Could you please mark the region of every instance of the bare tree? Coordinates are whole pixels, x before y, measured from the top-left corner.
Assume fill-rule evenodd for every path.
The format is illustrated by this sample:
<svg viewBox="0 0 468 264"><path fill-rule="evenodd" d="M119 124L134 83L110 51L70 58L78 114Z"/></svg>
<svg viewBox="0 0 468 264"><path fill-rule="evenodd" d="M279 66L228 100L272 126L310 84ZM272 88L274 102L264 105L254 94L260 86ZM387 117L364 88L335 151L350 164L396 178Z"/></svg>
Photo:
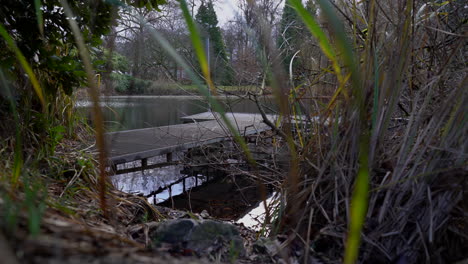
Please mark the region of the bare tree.
<svg viewBox="0 0 468 264"><path fill-rule="evenodd" d="M183 17L177 3L172 2L162 6L160 11L152 11L142 10L130 7L119 10L120 18L112 36L118 41L117 50L131 61L131 74L133 77L153 80L170 80L174 81L187 80L184 72L164 50L160 45L159 42L152 33L152 30L156 30L169 41L174 49L190 63L194 64L193 48L191 47L187 31ZM191 2L196 4L196 0Z"/></svg>

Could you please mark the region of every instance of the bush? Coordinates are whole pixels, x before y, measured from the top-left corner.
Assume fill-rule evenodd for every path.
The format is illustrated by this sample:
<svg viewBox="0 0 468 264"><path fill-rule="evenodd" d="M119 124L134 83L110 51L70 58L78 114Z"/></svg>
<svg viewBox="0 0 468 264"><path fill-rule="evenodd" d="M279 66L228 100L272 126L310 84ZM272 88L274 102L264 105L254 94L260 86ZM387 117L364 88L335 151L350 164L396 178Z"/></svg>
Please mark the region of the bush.
<svg viewBox="0 0 468 264"><path fill-rule="evenodd" d="M114 73L112 73L111 76L112 82L114 89L117 93L128 94L142 94L151 86L152 82L150 81L137 78L131 76L126 74Z"/></svg>

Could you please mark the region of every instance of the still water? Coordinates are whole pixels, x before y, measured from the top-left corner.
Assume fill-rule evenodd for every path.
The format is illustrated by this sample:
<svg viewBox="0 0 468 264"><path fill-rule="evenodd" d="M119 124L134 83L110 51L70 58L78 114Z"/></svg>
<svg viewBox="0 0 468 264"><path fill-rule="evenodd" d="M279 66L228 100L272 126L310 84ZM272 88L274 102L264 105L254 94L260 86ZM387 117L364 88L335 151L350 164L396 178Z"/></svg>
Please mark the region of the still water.
<svg viewBox="0 0 468 264"><path fill-rule="evenodd" d="M209 105L203 98L194 96L111 96L101 98L101 107L105 120L106 127L108 131L119 131L133 129L162 126L177 124L183 123L181 117L209 111ZM225 105L225 110L229 112L258 113L258 109L256 105L253 101L231 97L225 97L219 100ZM87 100L81 100L76 103L77 109L91 119L91 102ZM272 106L271 98L263 98L262 103L268 106Z"/></svg>

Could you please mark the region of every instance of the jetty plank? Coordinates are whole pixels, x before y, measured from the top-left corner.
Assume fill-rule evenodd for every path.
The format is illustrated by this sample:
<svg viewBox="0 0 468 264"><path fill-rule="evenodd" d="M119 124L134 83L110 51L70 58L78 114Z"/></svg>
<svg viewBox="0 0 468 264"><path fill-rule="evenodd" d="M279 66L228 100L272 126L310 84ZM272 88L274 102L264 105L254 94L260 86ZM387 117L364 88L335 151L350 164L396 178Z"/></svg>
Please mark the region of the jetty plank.
<svg viewBox="0 0 468 264"><path fill-rule="evenodd" d="M225 115L231 120L238 120L254 122L262 122L263 120L261 114L245 113L229 112ZM187 121L202 121L215 120L219 120L220 116L218 113L208 112L204 112L202 113L196 114L183 117L180 119ZM267 118L274 123L274 119L275 121L278 115L266 114Z"/></svg>
<svg viewBox="0 0 468 264"><path fill-rule="evenodd" d="M106 143L108 147L108 158L111 163L115 164L119 164L179 151L226 140L232 136L223 122L216 120L205 121L175 125L148 128L106 133ZM267 125L263 123L261 117L254 114L241 114L235 113L230 117L240 134L246 136L262 132L270 129Z"/></svg>

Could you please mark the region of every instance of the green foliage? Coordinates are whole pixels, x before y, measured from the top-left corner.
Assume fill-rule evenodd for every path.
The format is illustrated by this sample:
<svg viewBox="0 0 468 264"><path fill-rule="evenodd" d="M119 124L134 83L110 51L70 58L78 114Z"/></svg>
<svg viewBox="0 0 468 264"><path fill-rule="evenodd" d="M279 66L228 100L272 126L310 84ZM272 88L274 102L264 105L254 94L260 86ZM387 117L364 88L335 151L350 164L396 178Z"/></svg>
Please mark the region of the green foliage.
<svg viewBox="0 0 468 264"><path fill-rule="evenodd" d="M141 222L144 223L148 223L150 220L150 213L147 211L145 211L141 217Z"/></svg>
<svg viewBox="0 0 468 264"><path fill-rule="evenodd" d="M59 0L48 1L26 0L5 0L0 7L0 23L11 36L33 70L38 75L39 81L49 97L53 98L57 93L58 89L63 89L69 96L75 87L86 85L84 69L77 51L74 38L66 17ZM109 32L112 25L112 16L113 10L124 3L140 7L155 8L166 2L162 0L144 0L140 1L132 0L120 1L88 0L69 1L69 5L77 18L77 22L82 34L84 42L89 48L96 47L102 43L101 37ZM20 70L14 59L16 55L6 47L4 42L0 40L0 65L4 70L6 75L15 81L15 86L21 87L20 83L24 82L21 77ZM29 96L29 91L25 90L18 93Z"/></svg>
<svg viewBox="0 0 468 264"><path fill-rule="evenodd" d="M26 0L6 0L0 6L0 68L1 76L0 105L7 103L14 106L11 111L0 109L0 115L6 115L5 121L13 121L18 126L14 151L15 155L14 172L11 180L15 185L20 174L23 162L22 154L25 148L34 148L37 159L46 159L50 155L54 155L55 149L65 131L71 135L77 123L72 100L68 95L72 94L74 88L81 86L88 86L83 62L80 57L73 33L69 25L69 21L59 0L48 1ZM102 42L101 37L109 32L112 22L114 9L123 2L119 1L91 0L70 1L69 5L73 11L80 33L80 37L90 52L95 55L100 51L96 48ZM138 91L149 85L140 80L131 80L127 90ZM122 70L128 69L126 62L121 56L115 55L113 62ZM146 6L152 8L165 1L126 1L133 5L139 5L143 2L152 4ZM94 67L98 66L104 61L94 60Z"/></svg>
<svg viewBox="0 0 468 264"><path fill-rule="evenodd" d="M2 206L2 211L0 221L6 227L9 233L14 233L17 229L19 224L20 214L25 211L27 216L27 224L29 233L33 236L37 236L39 234L42 217L46 207L45 201L47 193L45 183L38 177L33 177L25 172L23 175L23 183L24 181L23 191L25 195L24 200L18 201L16 197L12 197L8 192L0 192L1 198L4 202Z"/></svg>
<svg viewBox="0 0 468 264"><path fill-rule="evenodd" d="M241 255L241 251L239 245L236 245L236 241L232 240L231 240L229 244L228 251L228 258L230 263L236 263L240 255Z"/></svg>
<svg viewBox="0 0 468 264"><path fill-rule="evenodd" d="M0 222L6 229L9 233L13 233L15 232L17 228L18 216L19 207L20 207L19 203L15 202L10 196L5 193L7 192L2 191L1 193L0 191L1 198L3 201L1 216Z"/></svg>
<svg viewBox="0 0 468 264"><path fill-rule="evenodd" d="M45 184L41 182L37 179L33 181L29 182L29 180L26 181L26 186L24 191L25 195L24 207L26 207L28 218L28 228L31 235L36 236L39 234L42 217L46 207L45 198L46 193L47 193Z"/></svg>
<svg viewBox="0 0 468 264"><path fill-rule="evenodd" d="M54 155L55 151L56 148L59 142L63 139L65 131L66 131L64 126L58 125L60 126L55 126L50 128L48 132L49 136L48 135L49 143L49 151L50 155Z"/></svg>
<svg viewBox="0 0 468 264"><path fill-rule="evenodd" d="M131 75L115 73L111 73L111 78L113 82L113 86L116 92L124 94L142 94L146 92L150 87L152 85L151 81L141 79L133 77Z"/></svg>
<svg viewBox="0 0 468 264"><path fill-rule="evenodd" d="M97 71L102 75L103 82L107 83L111 79L110 75L114 72L124 74L130 72L131 66L128 58L119 53L115 51L111 51L106 48L99 48L94 50L96 51L91 53L91 57L93 65Z"/></svg>
<svg viewBox="0 0 468 264"><path fill-rule="evenodd" d="M133 78L129 75L114 73L112 73L111 76L110 76L113 81L114 90L120 93L125 93L128 91L130 84L130 79Z"/></svg>
<svg viewBox="0 0 468 264"><path fill-rule="evenodd" d="M40 4L40 8L34 8L34 1L7 1L0 6L0 24L4 25L8 33L15 32L14 39L17 45L27 59L33 69L40 72L39 77L41 82L49 96L54 96L58 89L63 89L67 94L71 94L73 88L83 82L83 75L82 68L73 43L73 38L68 26L65 14L60 11L59 1L51 1L36 3L36 7ZM84 40L91 46L95 46L101 43L100 37L109 31L111 6L101 1L74 1L72 5L78 17L83 33ZM14 61L10 61L5 65L1 65L6 69L10 76L18 76L18 68ZM4 43L0 41L0 58L15 57L9 50L4 48ZM92 9L102 14L97 19L92 16ZM41 10L41 18L36 17L36 10ZM42 23L38 26L37 18L42 19ZM48 34L42 35L40 28Z"/></svg>
<svg viewBox="0 0 468 264"><path fill-rule="evenodd" d="M119 53L114 51L112 54L111 61L112 64L111 67L114 71L127 72L129 72L130 68L130 64L127 58ZM110 51L106 50L105 49L104 54L104 55L106 59Z"/></svg>
<svg viewBox="0 0 468 264"><path fill-rule="evenodd" d="M19 114L17 110L17 106L10 89L9 90L10 84L6 79L2 69L0 67L0 85L5 88L3 92L5 96L9 106L9 110L3 110L7 113L11 113L13 116L13 120L15 124L15 134L14 151L13 149L14 155L14 160L12 173L11 182L15 187L20 176L23 167L24 159L23 161L22 144L23 141L21 135L20 118Z"/></svg>
<svg viewBox="0 0 468 264"><path fill-rule="evenodd" d="M203 2L201 6L200 6L196 15L196 20L201 29L202 34L205 39L209 38L210 52L211 55L210 62L214 81L218 84L225 85L232 85L234 76L232 69L229 64L228 57L225 47L220 28L218 26L218 19L211 0L206 3Z"/></svg>

